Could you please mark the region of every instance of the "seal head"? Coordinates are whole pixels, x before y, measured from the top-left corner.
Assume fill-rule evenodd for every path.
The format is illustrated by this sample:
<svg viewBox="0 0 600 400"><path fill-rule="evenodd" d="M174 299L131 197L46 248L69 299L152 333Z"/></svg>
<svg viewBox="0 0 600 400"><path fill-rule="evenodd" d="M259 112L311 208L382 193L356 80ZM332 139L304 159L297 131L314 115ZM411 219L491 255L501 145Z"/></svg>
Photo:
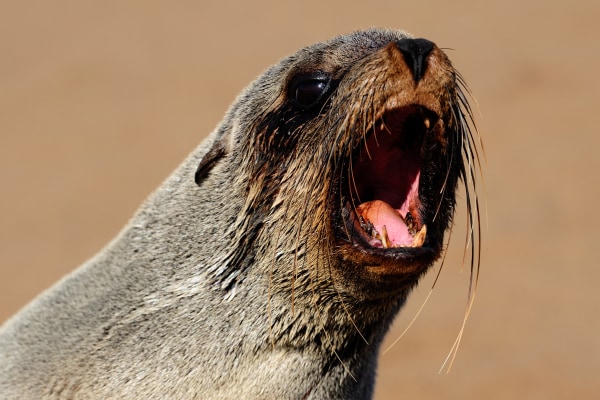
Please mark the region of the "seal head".
<svg viewBox="0 0 600 400"><path fill-rule="evenodd" d="M470 157L472 138L464 116L470 113L461 88L462 80L443 51L427 39L413 39L402 33L372 29L306 48L265 73L248 91L254 96L244 98L244 112L249 114L242 137L227 139L240 142L234 146L248 169L242 174L248 177L245 191L255 223L255 233L268 232L268 253L277 254L288 250L293 268L274 268L294 281L304 273L312 276L310 287L336 285L336 291L363 300L406 296L406 292L442 253L444 233L451 223L455 202L455 190L459 178L466 176L463 153ZM198 168L197 181L201 183L213 154L225 155L227 146L220 141Z"/></svg>
<svg viewBox="0 0 600 400"><path fill-rule="evenodd" d="M414 39L399 31L374 29L343 36L302 49L269 69L239 95L220 124L144 204L124 230L96 256L37 299L0 329L0 392L8 398L66 398L339 399L367 399L372 397L379 345L413 285L443 252L444 236L451 223L458 180L473 181L474 145L467 123L470 114L461 78L441 49L426 39Z"/></svg>

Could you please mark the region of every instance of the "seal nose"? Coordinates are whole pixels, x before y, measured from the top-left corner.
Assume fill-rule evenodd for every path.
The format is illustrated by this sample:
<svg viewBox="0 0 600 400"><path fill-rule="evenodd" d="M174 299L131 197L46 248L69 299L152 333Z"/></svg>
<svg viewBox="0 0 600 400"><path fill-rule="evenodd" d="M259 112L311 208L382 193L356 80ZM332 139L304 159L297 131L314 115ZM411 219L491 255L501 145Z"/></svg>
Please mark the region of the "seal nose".
<svg viewBox="0 0 600 400"><path fill-rule="evenodd" d="M432 42L425 39L420 38L418 39L403 39L396 41L396 45L403 55L406 63L413 74L415 82L418 82L422 79L427 67L427 57L435 45Z"/></svg>

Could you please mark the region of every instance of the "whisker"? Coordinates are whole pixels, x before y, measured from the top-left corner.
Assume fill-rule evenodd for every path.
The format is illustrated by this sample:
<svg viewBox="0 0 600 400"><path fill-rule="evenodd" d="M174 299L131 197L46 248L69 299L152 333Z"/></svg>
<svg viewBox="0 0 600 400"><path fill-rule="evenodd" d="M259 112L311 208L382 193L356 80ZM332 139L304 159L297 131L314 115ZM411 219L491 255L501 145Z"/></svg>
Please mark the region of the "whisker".
<svg viewBox="0 0 600 400"><path fill-rule="evenodd" d="M475 298L479 279L481 260L481 217L476 175L477 170L483 183L481 159L479 155L479 149L485 153L480 133L477 129L470 104L464 93L471 94L462 76L457 71L456 76L457 83L456 96L458 107L452 107L452 112L461 133L457 144L463 155L464 163L459 173L464 185L467 215L467 228L462 266L464 266L467 256L467 249L469 249L470 267L469 286L465 311L461 327L451 348L440 369L440 374L446 367L446 373L450 372L457 354ZM478 139L477 143L473 134L473 129L476 133Z"/></svg>
<svg viewBox="0 0 600 400"><path fill-rule="evenodd" d="M433 292L441 274L441 272L445 263L447 252L448 250L444 250L441 262L431 287L426 297L418 310L414 316L409 323L401 333L381 354L386 354L394 346L400 341L412 326L421 313L428 301ZM446 244L445 249L449 246L453 229L454 228L450 227L448 239Z"/></svg>
<svg viewBox="0 0 600 400"><path fill-rule="evenodd" d="M337 295L340 300L343 307L344 311L349 318L351 322L355 328L357 332L365 342L368 346L368 342L358 327L348 311L346 306L340 294L335 281L334 276L332 272L332 266L331 255L332 254L328 253L326 258L327 268L332 285ZM332 349L333 353L341 364L344 369L353 380L357 382L356 378L354 376L351 372L346 364L341 358L337 352L333 347ZM328 333L325 329L321 329L326 336L330 344L332 344L331 338L330 338Z"/></svg>

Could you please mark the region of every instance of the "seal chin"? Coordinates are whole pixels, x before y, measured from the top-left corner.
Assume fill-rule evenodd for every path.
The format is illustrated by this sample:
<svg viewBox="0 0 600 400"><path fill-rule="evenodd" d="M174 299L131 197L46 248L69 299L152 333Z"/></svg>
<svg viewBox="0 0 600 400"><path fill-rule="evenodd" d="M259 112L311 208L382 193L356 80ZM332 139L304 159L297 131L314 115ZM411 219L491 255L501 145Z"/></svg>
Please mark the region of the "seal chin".
<svg viewBox="0 0 600 400"><path fill-rule="evenodd" d="M337 236L345 242L345 252L355 252L354 259L360 258L369 271L386 274L421 274L438 256L442 246L427 235L428 227L435 221L427 221L425 216L432 214L424 210L422 196L429 196L420 185L421 174L428 169L423 163L423 157L425 138L429 136L439 120L435 113L419 105L408 105L383 112L357 146L349 163L348 175L341 187L348 190L340 195L342 209L340 214L342 234Z"/></svg>

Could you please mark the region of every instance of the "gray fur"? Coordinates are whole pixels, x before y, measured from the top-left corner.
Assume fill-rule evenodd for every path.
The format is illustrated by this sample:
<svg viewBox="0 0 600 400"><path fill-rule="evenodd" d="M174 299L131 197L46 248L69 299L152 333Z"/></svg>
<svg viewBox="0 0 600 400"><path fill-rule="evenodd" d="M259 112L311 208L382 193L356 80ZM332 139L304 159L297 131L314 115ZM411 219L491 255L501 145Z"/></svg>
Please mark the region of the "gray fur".
<svg viewBox="0 0 600 400"><path fill-rule="evenodd" d="M341 37L302 50L271 68L241 93L217 128L148 199L121 233L99 254L44 293L6 323L0 331L0 399L111 399L367 399L372 397L379 346L397 310L401 307L412 284L398 289L397 295L376 306L367 305L329 269L338 267L339 259L325 255L331 248L329 228L323 228L322 202L318 193L307 197L305 191L323 183L323 173L303 178L308 182L302 192L294 175L308 173L295 163L277 184L279 189L266 209L259 210L267 176L251 178L250 166L256 165L255 146L249 141L257 119L281 97L289 70L322 58L333 58L342 65L351 65L384 44L408 36L400 31L372 30ZM194 174L203 157L216 148L221 150L210 161L199 187L194 181ZM322 160L327 149L319 147L305 165ZM249 235L258 217L260 225L250 243Z"/></svg>

